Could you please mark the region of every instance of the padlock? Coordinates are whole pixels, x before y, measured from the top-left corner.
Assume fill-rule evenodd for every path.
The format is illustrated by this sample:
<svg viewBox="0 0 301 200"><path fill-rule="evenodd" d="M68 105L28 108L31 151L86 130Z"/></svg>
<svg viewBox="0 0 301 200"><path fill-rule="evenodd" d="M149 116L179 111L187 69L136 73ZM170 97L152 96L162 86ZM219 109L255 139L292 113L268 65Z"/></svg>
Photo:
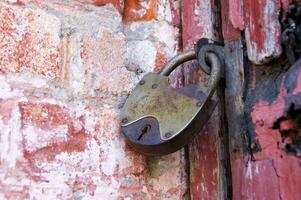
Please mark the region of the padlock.
<svg viewBox="0 0 301 200"><path fill-rule="evenodd" d="M121 129L129 144L139 152L148 155L162 155L171 153L178 150L191 141L193 137L201 131L204 125L209 119L218 102L212 98L212 96L219 82L221 75L221 63L219 58L214 52L207 52L206 57L211 67L210 77L206 87L201 84L192 84L182 88L174 88L170 86L168 79L168 75L178 66L187 61L195 59L197 54L194 50L189 50L172 58L162 69L159 74L153 73L146 74L130 94L127 99L121 110Z"/></svg>

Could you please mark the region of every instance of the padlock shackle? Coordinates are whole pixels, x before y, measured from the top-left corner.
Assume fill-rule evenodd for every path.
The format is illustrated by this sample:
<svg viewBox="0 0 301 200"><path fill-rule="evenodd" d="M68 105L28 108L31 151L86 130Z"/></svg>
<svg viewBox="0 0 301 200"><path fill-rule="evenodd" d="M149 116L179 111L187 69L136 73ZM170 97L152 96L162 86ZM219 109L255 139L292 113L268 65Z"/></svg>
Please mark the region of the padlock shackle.
<svg viewBox="0 0 301 200"><path fill-rule="evenodd" d="M208 98L211 98L215 90L214 89L217 85L221 77L222 73L221 65L222 65L221 61L218 55L210 51L207 52L199 55L204 55L204 60L206 60L209 64L211 66L211 70L210 75L208 86L209 90ZM182 53L177 55L171 59L170 60L170 61L165 64L159 73L160 75L169 76L171 72L177 68L177 67L185 62L196 59L196 54L195 50L187 50Z"/></svg>
<svg viewBox="0 0 301 200"><path fill-rule="evenodd" d="M182 53L175 56L166 63L160 71L159 73L160 75L169 76L171 72L177 68L177 67L185 62L195 59L196 59L196 55L195 50L191 50L193 49L182 52Z"/></svg>
<svg viewBox="0 0 301 200"><path fill-rule="evenodd" d="M222 75L222 64L219 58L215 53L209 52L206 55L206 60L208 60L209 65L210 63L211 69L210 76L208 84L209 88L209 91L208 98L211 98L215 90L214 90L218 85Z"/></svg>

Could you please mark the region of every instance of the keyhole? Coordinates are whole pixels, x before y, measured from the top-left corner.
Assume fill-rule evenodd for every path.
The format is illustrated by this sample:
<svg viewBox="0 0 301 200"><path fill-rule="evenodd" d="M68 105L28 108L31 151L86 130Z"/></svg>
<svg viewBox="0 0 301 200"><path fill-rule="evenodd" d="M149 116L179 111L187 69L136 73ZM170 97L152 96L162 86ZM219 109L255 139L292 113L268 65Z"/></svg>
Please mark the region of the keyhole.
<svg viewBox="0 0 301 200"><path fill-rule="evenodd" d="M149 132L151 128L151 125L147 124L143 126L140 132L140 134L138 138L137 139L138 141L142 139L141 138L143 137L143 135Z"/></svg>

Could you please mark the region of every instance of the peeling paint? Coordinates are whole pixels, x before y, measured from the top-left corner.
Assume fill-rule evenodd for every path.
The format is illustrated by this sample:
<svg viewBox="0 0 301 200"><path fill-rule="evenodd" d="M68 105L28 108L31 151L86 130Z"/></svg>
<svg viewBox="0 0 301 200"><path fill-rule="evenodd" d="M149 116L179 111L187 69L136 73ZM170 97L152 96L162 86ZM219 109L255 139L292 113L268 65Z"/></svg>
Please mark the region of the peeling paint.
<svg viewBox="0 0 301 200"><path fill-rule="evenodd" d="M245 2L245 7L246 15L245 20L247 26L245 30L245 34L247 45L248 56L251 61L256 64L261 64L269 62L270 60L278 57L281 55L282 51L280 40L281 38L281 29L280 24L278 20L280 9L280 5L279 1L268 0L262 1L250 1Z"/></svg>

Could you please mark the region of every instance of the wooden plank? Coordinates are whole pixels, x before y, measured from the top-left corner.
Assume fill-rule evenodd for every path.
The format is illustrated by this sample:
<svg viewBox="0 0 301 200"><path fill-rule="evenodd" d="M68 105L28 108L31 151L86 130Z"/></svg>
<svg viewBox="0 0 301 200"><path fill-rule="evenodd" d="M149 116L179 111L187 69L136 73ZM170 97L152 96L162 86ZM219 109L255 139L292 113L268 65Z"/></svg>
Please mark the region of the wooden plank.
<svg viewBox="0 0 301 200"><path fill-rule="evenodd" d="M299 62L292 66L288 72L282 71L280 66L277 63L273 66L269 66L270 70L266 71L267 66L263 67L254 66L249 70L253 71L248 82L247 96L245 103L245 111L248 124L247 129L249 140L249 148L251 154L248 154L243 157L234 152L231 161L232 166L233 192L233 199L289 199L287 200L301 199L300 185L301 181L300 155L298 153L301 147L298 143L300 136L297 130L293 128L300 125L295 117L299 113L298 109L301 104L301 59ZM287 126L288 121L292 122L293 126ZM273 68L278 68L278 70L271 70Z"/></svg>
<svg viewBox="0 0 301 200"><path fill-rule="evenodd" d="M240 29L239 31L238 27L234 27L234 25L238 26L238 25L233 23L230 19L230 16L235 19L239 19L241 18L241 14L237 12L233 13L235 14L230 14L233 9L233 4L235 4L231 1L227 0L223 0L221 1L221 5L222 19L221 17L222 23L222 27L223 37L225 41L229 41L239 39L240 37ZM230 3L232 2L232 4ZM236 7L238 7L237 5Z"/></svg>
<svg viewBox="0 0 301 200"><path fill-rule="evenodd" d="M300 133L294 128L300 126L296 119L301 105L301 60L290 68L288 72L284 71L280 61L264 66L253 65L243 58L244 48L239 39L225 42L226 66L225 72L226 84L226 107L230 144L233 200L248 199L286 199L290 200L301 199L300 185L301 175L299 149ZM271 1L267 0L255 1L244 1L246 29L246 41L249 59L254 63L265 63L280 55L281 51L279 36L281 32L277 16L280 8L279 1ZM231 13L223 18L224 27L228 25ZM282 0L282 5L285 11L291 1ZM240 4L239 0L228 0L234 3ZM230 32L223 31L224 36ZM239 5L229 5L233 8ZM235 27L232 19L231 24Z"/></svg>
<svg viewBox="0 0 301 200"><path fill-rule="evenodd" d="M248 56L251 61L256 64L263 64L268 62L275 58L279 57L282 53L281 42L281 28L280 24L278 20L279 15L281 6L280 0L262 0L258 1L250 0L246 0L244 3L244 10L246 27L245 32L245 40L246 38Z"/></svg>
<svg viewBox="0 0 301 200"><path fill-rule="evenodd" d="M245 85L244 60L243 49L242 44L240 40L225 42L225 60L226 64L225 69L225 75L226 85L225 92L226 108L228 125L230 144L230 152L237 151L242 152L246 151L245 146L244 140L246 132L246 128L244 112L244 93Z"/></svg>
<svg viewBox="0 0 301 200"><path fill-rule="evenodd" d="M204 129L194 140L189 146L190 181L190 185L191 199L229 199L229 182L227 179L227 163L226 165L227 158L225 158L224 130L223 123L221 116L223 116L222 110L223 104L219 104L218 108L214 113L210 120ZM220 9L218 2L213 0L195 0L191 1L187 0L182 0L182 23L183 27L182 34L184 49L192 48L195 42L202 37L206 37L212 39L217 40L221 38L220 19L219 13ZM184 78L185 84L204 82L207 80L208 76L201 71L196 63L192 62L184 66ZM218 92L222 95L222 91Z"/></svg>

